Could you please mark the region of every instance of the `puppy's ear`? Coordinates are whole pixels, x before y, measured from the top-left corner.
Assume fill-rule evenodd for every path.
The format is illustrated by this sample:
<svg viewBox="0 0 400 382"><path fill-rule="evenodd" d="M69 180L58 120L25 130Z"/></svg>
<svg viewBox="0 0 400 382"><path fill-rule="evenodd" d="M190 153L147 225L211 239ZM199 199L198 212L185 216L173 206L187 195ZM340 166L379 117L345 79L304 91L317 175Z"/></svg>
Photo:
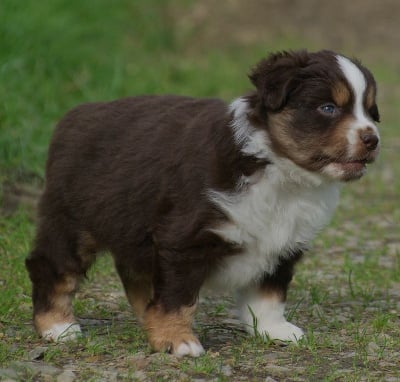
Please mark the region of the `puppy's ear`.
<svg viewBox="0 0 400 382"><path fill-rule="evenodd" d="M296 76L301 69L306 66L309 60L309 55L306 50L296 52L282 52L275 54L271 54L268 58L261 61L253 70L249 76L250 80L255 86L263 107L271 111L277 111L285 106L288 97L290 93L297 86Z"/></svg>

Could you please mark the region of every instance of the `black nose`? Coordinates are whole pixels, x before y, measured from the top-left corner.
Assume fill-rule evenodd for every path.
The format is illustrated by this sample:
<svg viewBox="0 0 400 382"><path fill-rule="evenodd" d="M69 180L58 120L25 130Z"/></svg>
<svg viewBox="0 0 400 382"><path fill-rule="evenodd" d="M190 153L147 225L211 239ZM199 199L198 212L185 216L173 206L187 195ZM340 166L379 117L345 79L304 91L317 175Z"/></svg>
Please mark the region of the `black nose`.
<svg viewBox="0 0 400 382"><path fill-rule="evenodd" d="M378 136L370 132L360 133L360 137L363 142L368 150L370 151L375 150L379 142L379 140Z"/></svg>

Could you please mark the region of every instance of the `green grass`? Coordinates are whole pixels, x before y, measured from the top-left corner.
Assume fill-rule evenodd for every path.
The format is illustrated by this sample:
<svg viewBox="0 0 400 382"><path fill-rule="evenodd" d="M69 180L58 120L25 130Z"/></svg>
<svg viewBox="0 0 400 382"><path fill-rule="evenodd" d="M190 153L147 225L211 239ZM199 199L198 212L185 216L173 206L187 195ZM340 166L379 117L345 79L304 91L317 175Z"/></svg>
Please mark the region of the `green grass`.
<svg viewBox="0 0 400 382"><path fill-rule="evenodd" d="M110 7L107 0L90 0L80 3L60 0L49 2L20 2L5 0L2 4L3 11L0 15L0 80L2 85L0 89L1 108L0 113L0 162L3 171L22 173L33 172L42 176L48 140L55 122L70 108L79 103L98 100L107 100L130 95L158 93L173 93L203 96L222 96L228 98L239 93L248 86L245 71L261 55L252 50L250 55L237 55L234 50L212 51L205 55L186 55L181 41L186 38L169 26L166 2L161 0L139 1L120 0L117 6Z"/></svg>
<svg viewBox="0 0 400 382"><path fill-rule="evenodd" d="M259 338L250 338L235 329L227 330L219 322L230 313L225 301L215 301L210 312L200 317L199 336L207 343L222 332L228 340L214 346L200 359L178 361L164 355L151 355L144 334L134 321L109 257L102 258L91 272L75 304L77 315L84 319L85 337L73 344L46 344L43 363L60 367L72 361L77 368L80 380L96 380L106 368L121 370L121 380L135 378L135 372L145 369L156 380L169 380L184 372L188 379L196 377L229 380L222 367L229 365L236 375L253 375L260 378L270 375L279 380L287 378L285 368L291 369L290 378L327 381L379 380L387 375L400 377L398 368L392 366L399 358L398 290L400 282L399 224L400 162L397 157L400 146L397 122L400 116L400 98L388 97L384 91L381 104L383 146L381 158L361 181L345 187L339 208L331 225L316 239L314 248L299 267L289 298L288 316L307 330L307 338L298 345L284 348L264 342ZM230 43L219 49L196 48L192 30L175 26L169 13L174 6L191 7L191 1L176 0L170 3L160 0L120 0L112 4L105 0L70 1L56 0L49 2L2 0L0 20L0 202L6 204L9 184L39 184L43 178L47 147L55 123L68 109L81 102L112 99L137 94L172 93L199 96L217 96L229 100L246 91L250 86L245 74L252 65L267 52L279 48L294 48L308 45L293 38L266 46L255 45L241 46ZM34 332L31 323L30 283L23 264L34 236L34 225L28 208L23 204L10 215L0 214L0 365L7 367L20 360L28 360L30 349L43 345ZM376 63L371 66L382 89L399 89L398 74L392 66ZM26 380L35 380L36 373L30 369L23 374ZM144 366L135 358L139 352L149 362Z"/></svg>

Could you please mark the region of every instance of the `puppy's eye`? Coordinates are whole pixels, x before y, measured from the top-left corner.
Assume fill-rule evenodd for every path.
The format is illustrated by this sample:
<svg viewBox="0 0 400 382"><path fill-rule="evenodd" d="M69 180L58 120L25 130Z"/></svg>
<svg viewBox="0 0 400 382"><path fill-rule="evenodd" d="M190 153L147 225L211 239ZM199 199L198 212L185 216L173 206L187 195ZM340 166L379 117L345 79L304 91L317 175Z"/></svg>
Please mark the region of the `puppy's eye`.
<svg viewBox="0 0 400 382"><path fill-rule="evenodd" d="M338 110L337 106L335 104L329 103L328 104L324 104L319 107L318 110L319 111L323 114L324 114L328 116L333 116L337 114Z"/></svg>

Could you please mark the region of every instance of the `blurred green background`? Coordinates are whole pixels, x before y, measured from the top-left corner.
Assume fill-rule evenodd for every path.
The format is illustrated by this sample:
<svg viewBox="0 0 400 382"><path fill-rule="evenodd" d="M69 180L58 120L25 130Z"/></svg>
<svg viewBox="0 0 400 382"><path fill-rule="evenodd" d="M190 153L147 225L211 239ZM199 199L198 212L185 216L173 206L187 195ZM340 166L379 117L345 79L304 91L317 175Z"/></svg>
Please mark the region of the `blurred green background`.
<svg viewBox="0 0 400 382"><path fill-rule="evenodd" d="M247 90L250 85L246 77L248 69L271 50L306 48L313 50L322 48L333 49L359 58L374 71L381 88L380 98L384 123L398 118L399 93L400 37L399 25L400 5L395 1L328 1L258 0L238 1L138 0L32 1L2 0L0 8L0 168L2 179L22 178L32 173L42 176L48 140L54 124L68 109L81 102L112 99L129 95L153 93L173 93L197 96L219 96L229 100Z"/></svg>

